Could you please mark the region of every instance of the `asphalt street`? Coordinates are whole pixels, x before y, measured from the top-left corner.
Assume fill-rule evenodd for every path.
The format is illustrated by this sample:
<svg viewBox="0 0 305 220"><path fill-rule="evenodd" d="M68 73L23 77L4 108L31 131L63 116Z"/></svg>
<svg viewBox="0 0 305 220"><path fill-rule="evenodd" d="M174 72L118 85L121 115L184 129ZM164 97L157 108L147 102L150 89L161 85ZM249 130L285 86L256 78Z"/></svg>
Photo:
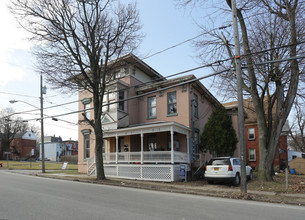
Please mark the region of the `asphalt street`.
<svg viewBox="0 0 305 220"><path fill-rule="evenodd" d="M12 173L10 171L0 170L0 219L3 220L65 219L100 219L104 220L129 219L135 220L158 219L166 220L217 219L232 219L236 220L241 219L254 220L261 219L275 220L288 219L305 219L305 207L265 203L198 196L136 189L68 181L51 179Z"/></svg>

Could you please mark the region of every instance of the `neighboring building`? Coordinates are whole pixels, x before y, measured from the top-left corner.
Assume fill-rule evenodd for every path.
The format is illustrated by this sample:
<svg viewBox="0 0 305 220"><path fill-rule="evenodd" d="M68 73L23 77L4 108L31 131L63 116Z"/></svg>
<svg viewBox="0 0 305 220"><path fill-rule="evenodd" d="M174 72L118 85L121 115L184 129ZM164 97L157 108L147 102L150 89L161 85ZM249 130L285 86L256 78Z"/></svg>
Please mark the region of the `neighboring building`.
<svg viewBox="0 0 305 220"><path fill-rule="evenodd" d="M304 158L300 158L298 157L296 158L291 161L290 162L290 169L291 173L293 173L292 169L294 169L294 173L297 174L305 175L305 160Z"/></svg>
<svg viewBox="0 0 305 220"><path fill-rule="evenodd" d="M259 164L259 134L256 115L251 98L247 100L244 100L245 130L245 135L246 153L247 163L253 168L257 168ZM286 123L283 128L280 138L279 148L276 154L274 161L274 167L279 167L284 168L288 162L287 139L288 132L289 128L288 124ZM233 125L236 131L237 136L239 136L238 127L238 101L223 104L226 109L229 115L231 116ZM240 150L238 146L234 156L240 156Z"/></svg>
<svg viewBox="0 0 305 220"><path fill-rule="evenodd" d="M117 66L112 82L107 85L107 91L104 97L104 112L102 117L104 141L104 166L106 176L161 181L174 181L184 178L178 174L182 170L187 171L192 167L197 167L207 160L208 155L200 154L198 147L200 133L213 110L215 105L219 103L199 81L192 75L167 80L141 60L134 55L130 54L123 57L121 64ZM95 172L94 152L95 140L92 128L84 122L79 125L79 151L78 162L79 172L91 174ZM79 91L79 110L85 110L93 107L92 96L86 91ZM88 118L93 118L93 110L84 111ZM85 121L81 112L79 112L79 121ZM108 104L112 102L118 102L115 104ZM130 97L138 97L133 99Z"/></svg>
<svg viewBox="0 0 305 220"><path fill-rule="evenodd" d="M44 137L44 153L45 159L47 159L51 161L59 161L59 157L62 156L65 149L65 145L62 142L62 138L60 137L50 136L46 136L48 137ZM40 159L42 159L42 158L41 143L40 146Z"/></svg>
<svg viewBox="0 0 305 220"><path fill-rule="evenodd" d="M304 158L305 160L305 153L301 152L299 152L292 150L288 150L288 165L290 161L296 158Z"/></svg>
<svg viewBox="0 0 305 220"><path fill-rule="evenodd" d="M66 140L61 142L64 144L64 149L63 156L74 156L78 155L78 141L74 141L70 139L71 140Z"/></svg>
<svg viewBox="0 0 305 220"><path fill-rule="evenodd" d="M36 141L37 139L34 133L30 131L26 131L28 132L23 132L17 133L12 141L11 140L10 146L10 150L11 154L10 155L10 159L15 160L24 160L28 159L32 157L35 157L36 153Z"/></svg>
<svg viewBox="0 0 305 220"><path fill-rule="evenodd" d="M59 136L60 137L55 137L55 135L53 136L45 136L44 139L44 143L57 142L62 142L62 138Z"/></svg>

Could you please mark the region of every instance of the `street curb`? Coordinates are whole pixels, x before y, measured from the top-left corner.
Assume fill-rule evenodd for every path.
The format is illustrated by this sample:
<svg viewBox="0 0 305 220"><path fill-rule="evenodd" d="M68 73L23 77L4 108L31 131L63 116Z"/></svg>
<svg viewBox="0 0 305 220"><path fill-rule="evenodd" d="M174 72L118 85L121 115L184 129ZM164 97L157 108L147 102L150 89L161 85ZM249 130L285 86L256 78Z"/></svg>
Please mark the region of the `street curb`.
<svg viewBox="0 0 305 220"><path fill-rule="evenodd" d="M112 179L108 178L102 181L81 178L76 176L69 176L49 174L29 174L35 176L56 179L60 179L64 180L80 182L85 183L107 185L123 187L139 189L160 191L165 192L177 193L193 195L224 198L253 201L274 203L294 205L301 206L305 206L305 194L290 194L271 192L249 191L245 194L243 194L239 191L235 190L207 190L197 187L186 187L182 186L168 185L164 183L154 182L147 182L134 180L116 179Z"/></svg>

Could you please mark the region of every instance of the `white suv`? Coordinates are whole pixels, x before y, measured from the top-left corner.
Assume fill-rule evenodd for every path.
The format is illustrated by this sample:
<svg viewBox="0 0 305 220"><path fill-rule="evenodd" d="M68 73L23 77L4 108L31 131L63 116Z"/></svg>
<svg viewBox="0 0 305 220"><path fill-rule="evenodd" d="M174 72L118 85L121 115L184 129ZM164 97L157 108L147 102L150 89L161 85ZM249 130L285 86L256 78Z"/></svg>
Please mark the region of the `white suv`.
<svg viewBox="0 0 305 220"><path fill-rule="evenodd" d="M224 157L220 157L216 158L212 158L206 166L205 169L205 178L207 179L208 183L212 183L215 181L221 181L232 182L237 187L240 183L240 159L238 158ZM251 167L247 165L246 167L246 171L247 179L252 181L253 177L252 168Z"/></svg>

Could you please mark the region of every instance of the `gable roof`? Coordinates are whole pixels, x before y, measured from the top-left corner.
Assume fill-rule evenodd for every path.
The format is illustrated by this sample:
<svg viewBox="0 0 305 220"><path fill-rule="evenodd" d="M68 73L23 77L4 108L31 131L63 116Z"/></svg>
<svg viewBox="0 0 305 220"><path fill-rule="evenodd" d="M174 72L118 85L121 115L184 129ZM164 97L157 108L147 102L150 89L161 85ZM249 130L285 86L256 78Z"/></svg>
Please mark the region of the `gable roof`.
<svg viewBox="0 0 305 220"><path fill-rule="evenodd" d="M15 134L14 139L21 138L25 139L36 140L37 138L33 132L31 131L27 131L25 132L17 132L19 133Z"/></svg>
<svg viewBox="0 0 305 220"><path fill-rule="evenodd" d="M15 134L14 139L18 138L22 138L24 134L28 133L26 132L19 132Z"/></svg>

